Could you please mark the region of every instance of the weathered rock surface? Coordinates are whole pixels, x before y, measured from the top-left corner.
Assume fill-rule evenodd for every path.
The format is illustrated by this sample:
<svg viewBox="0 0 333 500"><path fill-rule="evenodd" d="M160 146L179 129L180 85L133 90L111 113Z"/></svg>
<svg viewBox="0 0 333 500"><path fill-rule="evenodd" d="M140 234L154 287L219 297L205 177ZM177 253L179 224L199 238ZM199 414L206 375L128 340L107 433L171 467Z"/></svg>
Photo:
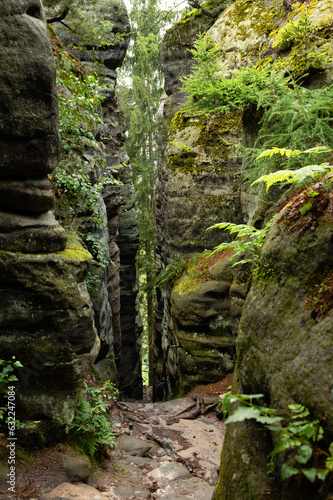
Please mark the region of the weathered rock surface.
<svg viewBox="0 0 333 500"><path fill-rule="evenodd" d="M58 163L60 156L60 140L58 128L58 112L55 81L55 65L40 0L14 2L10 0L3 0L0 12L0 56L2 63L0 79L0 198L1 221L0 238L0 250L17 250L25 252L39 252L63 250L66 244L66 235L52 217L40 219L29 214L43 214L51 208L53 198L47 177Z"/></svg>
<svg viewBox="0 0 333 500"><path fill-rule="evenodd" d="M157 117L158 123L158 171L156 213L157 223L157 268L161 271L168 263L215 246L221 242L221 231L204 231L217 221L228 220L242 221L241 200L238 186L241 163L234 155L234 146L241 141L241 115L229 115L223 124L213 118L209 122L204 119L189 118L179 111L179 104L185 97L179 91L180 77L185 76L189 73L192 65L191 55L188 49L192 48L197 34L206 32L214 21L198 13L189 16L169 30L164 39L163 52L165 72L165 90L168 97L163 97ZM166 372L169 378L168 388L178 385L179 357L176 351L168 349L168 345L178 345L177 333L174 327L174 319L170 315L170 293L166 291L158 291L157 296L154 359L154 385L155 397L161 397L161 383L165 384Z"/></svg>
<svg viewBox="0 0 333 500"><path fill-rule="evenodd" d="M0 186L1 199L0 226L0 304L0 341L1 357L9 361L14 354L21 363L16 399L18 416L21 420L30 418L57 419L68 424L72 419L78 393L98 352L99 344L94 324L92 307L85 283L85 279L92 257L82 247L73 245L66 247L67 237L50 210L52 199L47 174L51 173L61 157L55 79L55 64L40 0L3 0L0 9L0 54L2 65L0 80Z"/></svg>
<svg viewBox="0 0 333 500"><path fill-rule="evenodd" d="M105 176L117 178L123 185L109 185L104 189L100 203L100 214L104 221L104 227L94 227L86 225L87 230L92 233L112 262L103 272L96 263L91 270L95 284L91 295L94 307L96 325L101 342L101 349L98 355L96 369L104 378L112 375L113 381L119 377L120 387L128 396L140 398L142 394L140 348L138 344L138 337L141 332L137 300L138 288L136 270L136 254L138 246L138 228L134 205L135 201L131 167L123 148L126 130L123 114L114 91L117 76L116 69L122 65L128 44L129 22L125 5L121 0L110 2L99 1L92 8L87 7L86 15L110 24L110 44L88 46L81 38L61 26L56 26L57 33L66 47L80 59L89 70L97 71L102 82L113 86L103 91L102 112L103 124L93 134L99 139L103 137L103 152L90 149L84 152L85 159L99 155L106 166L97 172L91 171L91 177L95 179ZM73 48L82 45L79 50Z"/></svg>
<svg viewBox="0 0 333 500"><path fill-rule="evenodd" d="M25 178L44 175L50 173L57 164L60 156L60 143L57 120L57 105L55 81L55 67L40 0L21 0L17 2L10 0L3 0L1 7L1 28L0 49L2 68L0 81L1 99L0 115L1 119L0 132L0 140L2 153L0 164L0 178Z"/></svg>
<svg viewBox="0 0 333 500"><path fill-rule="evenodd" d="M57 500L60 498L63 500L69 500L73 499L80 500L105 500L105 496L96 489L86 484L82 483L73 484L69 483L62 483L50 492L42 496L40 500Z"/></svg>
<svg viewBox="0 0 333 500"><path fill-rule="evenodd" d="M124 206L123 204L119 225L119 236L117 241L120 252L120 298L121 306L120 313L122 342L121 357L119 365L119 372L122 390L128 395L133 398L142 399L142 388L141 365L140 347L138 338L142 331L140 317L137 300L138 294L138 278L136 268L136 258L139 242L139 233L137 216L134 208L135 200L134 189L132 179L132 171L130 165L126 165L120 170L119 177L123 185L121 190Z"/></svg>
<svg viewBox="0 0 333 500"><path fill-rule="evenodd" d="M221 119L211 115L208 120L187 115L179 111L179 105L187 98L180 91L180 77L186 76L191 70L191 55L185 50L193 46L196 33L207 33L219 48L218 61L222 76L230 77L233 71L255 64L261 59L278 61L281 66L288 63L288 55L271 47L278 29L290 20L298 19L302 10L291 9L282 1L246 1L240 0L229 5L212 25L202 19L200 13L195 10L170 29L165 36L163 49L166 81L165 91L158 114L158 134L159 138L157 200L157 269L163 269L168 264L228 240L230 234L218 230L205 232L206 227L218 222L246 223L260 227L272 217L281 201L280 192L267 195L264 187L251 190L246 180L242 179L241 172L244 167L237 151L237 145L253 146L258 132L259 117L254 113L224 115ZM229 280L222 272L214 284L203 283L199 288L181 296L175 291L159 290L157 294L154 359L155 371L154 389L156 397L162 397L161 385L178 388L177 374L191 365L190 359L181 346L177 353L167 346L183 344L199 351L204 344L206 350L205 371L211 361L217 376L219 363L216 348L216 342L207 323L212 315L217 314L212 297ZM301 64L311 73L305 84L315 87L329 84L331 80L332 62L323 63L321 67L312 64L305 54ZM328 20L332 2L312 2L308 12L311 20ZM231 308L239 319L244 294L237 304L237 291ZM332 51L332 38L328 37L321 49L331 57ZM222 336L229 336L230 326L225 322L226 330ZM216 308L222 308L221 302L216 298ZM319 49L314 46L308 49L317 53ZM235 337L237 333L236 324L233 319ZM289 66L290 72L296 68ZM205 329L204 337L200 329Z"/></svg>
<svg viewBox="0 0 333 500"><path fill-rule="evenodd" d="M173 331L178 339L179 373L178 390L185 394L194 386L218 381L234 369L237 332L242 307L247 291L250 278L250 269L244 265L233 268L228 256L221 255L209 257L203 256L182 275L173 288L171 295L171 303L173 322ZM168 369L176 379L176 371L168 365Z"/></svg>
<svg viewBox="0 0 333 500"><path fill-rule="evenodd" d="M98 352L99 344L94 325L92 307L84 280L91 261L91 255L83 249L71 247L63 252L37 255L2 252L0 256L1 281L0 286L1 303L0 320L0 336L1 352L4 359L10 359L14 353L23 366L20 370L20 387L17 391L18 413L21 419L44 417L61 419L67 422L71 421L78 392Z"/></svg>
<svg viewBox="0 0 333 500"><path fill-rule="evenodd" d="M68 477L72 482L78 482L80 481L87 482L92 471L92 467L89 461L86 457L80 456L72 456L64 455L63 458L65 466L65 470Z"/></svg>
<svg viewBox="0 0 333 500"><path fill-rule="evenodd" d="M299 213L288 221L287 214L300 201L296 196L280 215L278 221L273 225L263 248L258 269L254 275L251 287L244 306L240 323L237 346L237 361L239 377L238 387L248 394L263 393L266 404L279 410L282 415L288 415L288 405L297 403L309 407L311 418L315 419L325 415L324 427L330 443L333 435L333 397L332 393L333 361L332 341L333 323L331 294L333 261L332 240L332 212L328 201L332 195L330 185L326 194L316 185L321 197L327 197L326 209L303 216ZM213 499L245 498L249 491L257 498L261 498L269 485L261 470L271 446L271 440L253 426L245 432L244 423L228 429L222 455L221 479ZM272 485L272 498L281 498L281 491L289 499L307 492L308 498L319 498L316 484L312 488L306 479L297 486L293 483ZM254 441L258 443L253 461ZM244 454L252 460L240 460ZM311 217L315 217L316 223L311 222Z"/></svg>

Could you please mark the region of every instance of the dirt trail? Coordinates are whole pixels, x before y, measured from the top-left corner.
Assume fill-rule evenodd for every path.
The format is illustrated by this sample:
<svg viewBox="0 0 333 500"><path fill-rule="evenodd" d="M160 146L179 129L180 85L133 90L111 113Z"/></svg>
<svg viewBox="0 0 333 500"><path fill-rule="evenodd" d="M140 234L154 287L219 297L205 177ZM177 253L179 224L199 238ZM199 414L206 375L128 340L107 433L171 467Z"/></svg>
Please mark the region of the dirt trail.
<svg viewBox="0 0 333 500"><path fill-rule="evenodd" d="M225 428L216 411L216 401L219 393L224 392L230 383L230 379L218 384L211 384L198 391L201 395L191 395L185 398L161 403L117 402L112 412L112 419L116 427L118 447L100 467L93 470L86 482L71 482L66 474L64 456L74 453L63 445L59 445L53 449L36 452L34 462L19 468L17 477L18 483L15 496L8 496L4 491L0 492L0 498L33 498L45 500L50 499L103 500L107 499L122 500L139 500L144 499L159 500L210 500L217 481L221 450Z"/></svg>

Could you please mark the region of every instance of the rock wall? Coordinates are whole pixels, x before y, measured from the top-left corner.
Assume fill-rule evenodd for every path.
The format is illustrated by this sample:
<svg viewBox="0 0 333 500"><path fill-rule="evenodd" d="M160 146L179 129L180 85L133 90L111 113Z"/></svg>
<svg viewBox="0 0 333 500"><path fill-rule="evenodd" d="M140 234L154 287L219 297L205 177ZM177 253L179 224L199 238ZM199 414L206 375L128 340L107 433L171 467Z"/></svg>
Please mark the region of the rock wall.
<svg viewBox="0 0 333 500"><path fill-rule="evenodd" d="M236 349L237 364L233 391L240 393L264 393L263 404L276 408L281 415L289 419L288 405L298 403L309 407L311 418L323 418L326 444L332 441L332 300L332 179L325 184L318 183L311 188L318 193L317 201L312 203L311 213L301 215L301 209L309 190L295 196L273 224L262 251L258 267L249 281L249 274L237 275L231 266L228 255L221 255L211 262L207 255L199 254L186 264L185 270L171 289L158 291L155 342L155 396L159 398L191 389L195 385L211 381L232 369L226 362L225 348ZM223 238L210 233L210 240L203 233L203 221L210 225L210 213L216 221L244 222L261 227L291 195L287 191L278 203L277 196L269 198L261 191L250 192L248 185L237 178L242 168L233 157L233 147L238 144L252 145L258 130L258 118L252 113L244 114L235 127L236 114L218 122L214 117L208 122L185 115L176 107L186 98L178 90L175 70L172 78L167 67L174 51L177 62L179 50L170 43L174 29L178 43L182 38L181 25L186 29L187 21L169 30L166 38L168 49L166 59L166 92L159 113L160 154L159 158L158 243L157 263L162 269L168 264L211 247ZM293 9L289 2L241 1L230 4L207 31L220 48L219 59L223 76L229 76L231 71L258 62L263 66L271 60L297 74L303 71L303 84L312 89L332 84L332 40L330 27L319 43L313 40L292 59L288 51L277 52L272 46L280 27L298 19L305 7L298 3ZM254 498L330 498L329 484L311 483L301 475L284 483L280 482L281 457L277 458L275 475L267 477L268 456L276 439L274 433L264 432L251 421L228 425L222 454L220 477L213 499L218 500ZM325 22L330 16L332 1L308 2L306 8L310 19ZM179 63L181 76L189 70L190 64L187 56L183 64ZM326 61L312 55L321 53L328 55ZM205 211L211 195L213 209Z"/></svg>
<svg viewBox="0 0 333 500"><path fill-rule="evenodd" d="M180 78L190 73L192 63L190 50L199 33L208 33L221 49L220 58L224 74L228 75L233 70L256 61L259 55L258 48L267 38L267 32L278 24L283 11L282 2L237 2L227 9L215 20L195 10L167 32L163 44L163 56L165 72L165 90L167 95L162 100L158 116L158 139L159 137L157 216L158 233L157 246L157 269L163 269L167 264L214 247L223 241L229 241L229 234L218 230L204 231L217 222L228 221L240 223L253 218L259 198L244 194L241 188L242 159L236 154L236 147L245 140L249 142L253 126L245 124L247 135L244 139L244 116L240 113L231 113L218 118L214 116L207 118L189 117L178 108L187 97L179 90ZM155 345L154 360L164 359L168 344L179 343L185 349L175 326L180 318L170 317L170 291L159 291L157 304ZM172 379L175 372L186 379L179 385L188 388L193 384L203 382L211 376L215 381L225 373L224 363L217 369L219 363L215 360L202 378L198 373L194 378L193 373L201 363L195 354L191 363L182 364L178 358L168 360L166 369ZM161 362L156 362L155 393L162 376ZM204 319L207 305L204 300L201 304L201 314ZM169 389L175 393L175 383L169 380ZM185 366L196 366L188 375ZM218 311L210 319L218 322ZM228 327L225 332L220 331L218 335L228 335ZM233 363L228 363L230 371ZM190 335L196 335L194 330Z"/></svg>
<svg viewBox="0 0 333 500"><path fill-rule="evenodd" d="M300 205L300 194L291 200L271 229L263 248L259 264L253 278L250 290L245 302L239 328L237 344L237 357L238 375L234 390L248 394L263 393L266 405L277 409L282 416L289 416L288 405L297 403L309 407L311 419L320 419L325 416L323 421L327 444L333 440L333 402L332 385L333 375L332 334L333 330L332 301L332 273L333 265L332 232L333 222L330 201L332 197L332 184L328 181L325 192L324 183L315 185L321 199L321 206L315 205L311 215L302 216L298 210L290 220L289 213ZM252 424L241 423L228 427L223 449L220 479L213 499L237 499L248 498L249 493L256 498L263 498L268 490L273 499L315 498L329 498L327 489L323 488L320 495L320 483L312 484L306 479L280 483L278 475L269 479L265 469L268 462L268 455L272 450L272 438ZM310 221L313 216L317 217L315 225Z"/></svg>
<svg viewBox="0 0 333 500"><path fill-rule="evenodd" d="M157 242L157 268L163 269L170 264L213 247L230 236L222 231L204 231L209 226L218 222L248 223L260 227L276 212L279 195L267 196L263 189L250 190L248 184L242 180L243 161L235 153L238 144L253 145L258 131L258 117L253 113L224 115L221 119L213 115L210 119L190 117L179 109L186 96L179 91L180 78L191 71L191 54L185 50L193 45L196 33L207 33L219 47L219 63L222 75L228 77L232 71L259 62L263 66L273 59L293 71L297 70L296 62L271 47L280 27L300 16L300 4L295 10L286 2L261 1L237 1L226 7L216 20L210 20L195 10L168 31L164 41L165 89L157 119L159 144L157 214L158 235ZM238 279L230 265L229 259L221 257L221 263L193 275L194 265L187 263L187 270L171 289L158 290L155 327L154 368L155 372L154 391L156 398L166 397L209 380L217 380L234 367L237 326L231 331L230 322L236 325L241 315L241 307L246 295L249 275L242 277L242 293L238 292L236 322L233 315L234 305L229 306L229 301L238 285ZM318 67L300 51L298 61L305 72L310 71L305 84L311 88L330 84L332 63L327 62ZM332 6L331 2L310 2L307 9L311 20L326 19ZM320 49L329 55L333 54L329 35ZM231 353L231 362L225 363L225 352ZM318 52L318 47L309 46L308 51ZM228 338L228 351L221 344ZM223 270L220 274L215 272L219 264ZM219 320L223 309L223 323ZM180 345L175 350L169 345Z"/></svg>
<svg viewBox="0 0 333 500"><path fill-rule="evenodd" d="M97 73L102 82L112 85L113 89L108 89L103 92L102 110L103 120L102 128L97 129L94 134L103 143L103 152L99 152L106 166L98 172L91 172L92 177L111 176L120 181L121 185L109 185L104 189L100 212L104 219L104 229L88 226L87 229L94 234L103 245L113 264L108 266L104 274L98 266L94 266L99 285L92 295L98 333L102 343L95 367L100 374L111 380L119 378L120 390L130 397L138 398L142 397L141 363L139 342L138 338L141 332L139 311L137 305L138 288L136 270L136 254L139 242L138 225L134 206L135 199L131 167L127 156L123 149L125 138L125 121L115 93L117 77L116 69L121 66L126 53L128 42L129 23L126 8L121 0L110 2L100 2L92 8L95 18L111 22L110 41L115 34L126 35L120 39L113 40L110 44L88 48L68 30L61 27L56 28L59 36L70 52L80 59L87 68ZM90 149L84 152L84 156L91 155L95 156L96 152ZM91 9L87 8L87 16Z"/></svg>
<svg viewBox="0 0 333 500"><path fill-rule="evenodd" d="M23 365L20 370L16 396L18 417L22 419L31 418L57 418L67 422L71 421L78 392L98 352L99 342L94 325L92 305L84 282L92 256L76 243L68 243L66 234L56 221L50 209L53 201L48 176L59 162L60 154L54 60L41 3L37 0L4 0L0 7L0 54L2 65L0 80L0 182L1 186L0 239L0 292L1 296L0 315L0 346L2 359L10 360L14 354Z"/></svg>

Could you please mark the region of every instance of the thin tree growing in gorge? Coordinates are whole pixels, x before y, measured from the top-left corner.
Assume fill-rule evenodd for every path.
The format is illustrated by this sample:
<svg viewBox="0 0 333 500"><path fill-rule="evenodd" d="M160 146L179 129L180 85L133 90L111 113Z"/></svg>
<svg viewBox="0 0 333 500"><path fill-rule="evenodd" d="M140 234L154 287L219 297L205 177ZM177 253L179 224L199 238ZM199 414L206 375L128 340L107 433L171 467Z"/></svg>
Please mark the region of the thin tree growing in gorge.
<svg viewBox="0 0 333 500"><path fill-rule="evenodd" d="M129 156L133 171L133 177L136 194L136 208L138 216L140 239L138 258L138 266L140 278L140 301L142 305L141 309L145 330L143 341L143 359L147 361L148 353L148 345L153 336L154 320L154 288L155 266L155 193L156 171L156 122L155 117L163 90L163 72L161 56L161 46L163 30L178 14L171 11L162 10L159 0L134 0L129 14L131 25L131 40L121 75L121 84L118 92L126 118L128 132L125 148Z"/></svg>

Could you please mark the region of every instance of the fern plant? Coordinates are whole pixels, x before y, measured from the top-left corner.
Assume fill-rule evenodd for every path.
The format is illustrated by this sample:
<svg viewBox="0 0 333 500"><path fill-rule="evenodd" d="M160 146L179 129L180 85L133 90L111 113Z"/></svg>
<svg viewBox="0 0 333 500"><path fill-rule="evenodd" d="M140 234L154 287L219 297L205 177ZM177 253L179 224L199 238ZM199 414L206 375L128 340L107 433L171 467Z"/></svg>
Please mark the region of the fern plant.
<svg viewBox="0 0 333 500"><path fill-rule="evenodd" d="M251 186L264 181L266 185L267 192L271 186L281 182L302 184L306 181L315 179L333 170L333 166L327 163L323 163L319 165L307 165L295 170L281 170L262 176L253 182ZM275 147L260 154L257 158L258 159L279 154L288 158L302 154L306 154L327 153L332 152L332 149L323 146L309 149L305 151L282 149Z"/></svg>
<svg viewBox="0 0 333 500"><path fill-rule="evenodd" d="M241 403L226 420L227 425L252 419L261 424L265 429L278 433L278 441L269 457L275 461L277 455L287 450L287 455L283 461L281 472L281 479L285 480L293 476L302 474L312 483L317 479L324 481L333 470L333 441L327 449L321 448L317 445L324 438L324 430L319 419L311 420L309 410L301 404L288 405L291 417L287 425L283 425L283 418L277 415L277 410L262 405L253 401L263 398L263 394L255 394L251 395L239 394L235 395L228 393L223 399L222 403L225 418L228 412L230 404L237 402ZM322 458L324 465L319 468L314 465L317 458Z"/></svg>
<svg viewBox="0 0 333 500"><path fill-rule="evenodd" d="M169 264L163 269L161 271L157 276L155 280L155 285L159 287L160 289L164 289L171 288L176 281L182 274L186 268L186 260L181 260Z"/></svg>
<svg viewBox="0 0 333 500"><path fill-rule="evenodd" d="M115 427L110 420L109 413L109 401L115 394L114 386L111 393L109 387L105 385L101 388L97 388L87 387L87 399L83 399L81 394L79 397L74 418L69 429L69 439L72 444L91 459L96 455L97 451L106 446L115 447L115 435L111 430Z"/></svg>
<svg viewBox="0 0 333 500"><path fill-rule="evenodd" d="M260 250L264 242L270 227L274 219L273 217L262 229L258 229L253 226L242 224L237 225L229 222L221 222L207 228L207 230L214 229L221 229L229 231L232 234L237 234L236 239L231 242L224 242L215 247L211 255L213 255L219 251L231 249L235 251L230 258L231 262L239 255L246 252L250 253L252 257L238 261L239 262L234 263L232 267L249 262L254 262L259 258Z"/></svg>

